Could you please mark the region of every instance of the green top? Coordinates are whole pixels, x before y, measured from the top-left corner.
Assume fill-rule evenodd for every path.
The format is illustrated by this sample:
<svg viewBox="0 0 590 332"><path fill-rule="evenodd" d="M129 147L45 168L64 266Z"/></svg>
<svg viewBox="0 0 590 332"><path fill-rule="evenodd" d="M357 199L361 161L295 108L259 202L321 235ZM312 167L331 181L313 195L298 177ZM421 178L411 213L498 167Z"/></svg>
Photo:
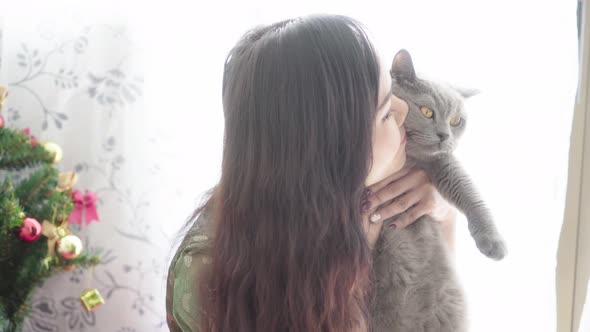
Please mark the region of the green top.
<svg viewBox="0 0 590 332"><path fill-rule="evenodd" d="M167 320L168 325L171 332L201 332L199 318L201 311L194 291L198 281L198 273L209 264L212 262L209 253L213 238L213 230L211 226L207 221L207 217L206 212L202 212L185 236L170 265L167 280L166 302Z"/></svg>

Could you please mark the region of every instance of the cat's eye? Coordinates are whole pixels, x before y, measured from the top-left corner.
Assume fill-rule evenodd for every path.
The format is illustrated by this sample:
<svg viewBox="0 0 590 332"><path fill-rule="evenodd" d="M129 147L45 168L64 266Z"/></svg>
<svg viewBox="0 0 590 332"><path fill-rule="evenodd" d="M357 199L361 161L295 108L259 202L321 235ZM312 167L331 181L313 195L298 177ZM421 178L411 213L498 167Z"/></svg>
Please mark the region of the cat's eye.
<svg viewBox="0 0 590 332"><path fill-rule="evenodd" d="M432 118L434 114L432 110L426 107L421 107L420 110L423 115L427 118Z"/></svg>
<svg viewBox="0 0 590 332"><path fill-rule="evenodd" d="M455 127L459 125L461 123L462 119L462 117L460 115L456 115L450 119L450 125Z"/></svg>

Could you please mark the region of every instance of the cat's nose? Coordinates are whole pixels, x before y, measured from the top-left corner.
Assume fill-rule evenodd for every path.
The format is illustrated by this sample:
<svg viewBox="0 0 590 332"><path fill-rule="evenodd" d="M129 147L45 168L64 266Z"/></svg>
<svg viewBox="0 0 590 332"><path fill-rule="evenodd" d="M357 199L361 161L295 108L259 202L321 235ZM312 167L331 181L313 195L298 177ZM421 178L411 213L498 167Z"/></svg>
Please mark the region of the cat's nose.
<svg viewBox="0 0 590 332"><path fill-rule="evenodd" d="M448 139L449 135L445 133L437 133L437 135L441 141L446 141L444 140Z"/></svg>

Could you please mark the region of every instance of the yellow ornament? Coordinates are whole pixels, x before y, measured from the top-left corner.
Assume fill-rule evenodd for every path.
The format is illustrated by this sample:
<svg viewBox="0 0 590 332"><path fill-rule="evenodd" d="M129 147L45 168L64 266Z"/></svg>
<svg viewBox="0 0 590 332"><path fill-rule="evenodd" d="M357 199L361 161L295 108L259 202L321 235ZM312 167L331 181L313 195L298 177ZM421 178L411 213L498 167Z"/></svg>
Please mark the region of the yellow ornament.
<svg viewBox="0 0 590 332"><path fill-rule="evenodd" d="M104 300L97 289L86 289L82 294L80 298L82 303L84 307L88 312L92 311L106 302Z"/></svg>
<svg viewBox="0 0 590 332"><path fill-rule="evenodd" d="M48 257L53 257L55 253L55 248L56 244L59 240L67 235L71 234L71 231L67 227L67 223L63 223L61 226L56 226L52 223L46 220L44 220L42 224L42 231L43 235L47 237L48 251Z"/></svg>
<svg viewBox="0 0 590 332"><path fill-rule="evenodd" d="M59 163L62 159L63 155L63 151L59 145L55 143L51 142L42 142L41 144L53 157L54 158L53 163Z"/></svg>
<svg viewBox="0 0 590 332"><path fill-rule="evenodd" d="M59 174L59 176L58 185L56 189L58 192L70 192L77 181L78 175L74 172L63 172Z"/></svg>
<svg viewBox="0 0 590 332"><path fill-rule="evenodd" d="M5 86L0 86L0 112L2 111L6 98L7 100L8 92Z"/></svg>

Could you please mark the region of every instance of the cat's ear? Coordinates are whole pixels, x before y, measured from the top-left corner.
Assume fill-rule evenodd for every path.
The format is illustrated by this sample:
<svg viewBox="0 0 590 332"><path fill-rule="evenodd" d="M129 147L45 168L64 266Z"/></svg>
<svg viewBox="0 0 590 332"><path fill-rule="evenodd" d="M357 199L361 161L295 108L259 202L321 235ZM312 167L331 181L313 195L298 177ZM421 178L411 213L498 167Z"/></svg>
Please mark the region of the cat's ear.
<svg viewBox="0 0 590 332"><path fill-rule="evenodd" d="M413 64L412 59L408 51L402 48L395 56L393 60L392 66L390 72L392 78L399 78L412 81L416 78L416 75Z"/></svg>
<svg viewBox="0 0 590 332"><path fill-rule="evenodd" d="M477 89L467 88L457 87L456 89L462 97L466 99L474 96L479 94L481 91Z"/></svg>

